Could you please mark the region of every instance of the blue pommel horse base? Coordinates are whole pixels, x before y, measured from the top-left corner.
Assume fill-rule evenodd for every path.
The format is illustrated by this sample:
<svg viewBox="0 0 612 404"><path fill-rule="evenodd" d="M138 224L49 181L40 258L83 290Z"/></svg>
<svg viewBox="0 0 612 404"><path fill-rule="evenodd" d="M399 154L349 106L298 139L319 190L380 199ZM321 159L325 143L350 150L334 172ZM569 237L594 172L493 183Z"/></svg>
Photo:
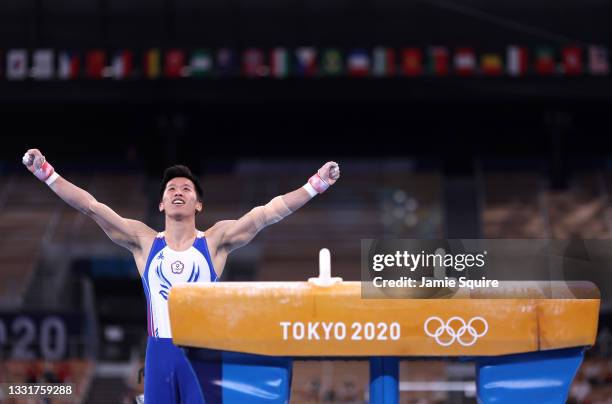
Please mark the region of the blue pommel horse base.
<svg viewBox="0 0 612 404"><path fill-rule="evenodd" d="M546 352L490 357L475 358L477 373L476 379L478 403L523 404L562 404L566 402L570 386L583 358L585 348L573 348ZM276 404L289 403L292 375L292 358L276 357L201 349L187 348L186 353L200 381L207 404L235 403ZM399 357L394 357L370 357L370 404L399 404Z"/></svg>

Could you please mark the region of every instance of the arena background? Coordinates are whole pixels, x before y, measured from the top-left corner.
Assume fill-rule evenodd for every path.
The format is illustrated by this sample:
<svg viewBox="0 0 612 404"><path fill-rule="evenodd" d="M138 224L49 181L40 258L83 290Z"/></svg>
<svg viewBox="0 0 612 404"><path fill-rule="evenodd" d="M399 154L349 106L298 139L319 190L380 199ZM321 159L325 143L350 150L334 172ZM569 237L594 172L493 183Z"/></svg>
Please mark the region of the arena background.
<svg viewBox="0 0 612 404"><path fill-rule="evenodd" d="M61 174L122 214L161 229L163 219L157 210L159 180L166 165L186 163L203 179L205 207L198 223L203 229L220 219L234 218L277 195L299 187L324 161L335 160L341 165L342 177L332 190L286 220L263 231L251 245L231 255L222 280L302 280L317 274L316 257L321 246L331 248L333 273L350 280L359 279L359 241L363 238L610 238L612 234L612 141L611 132L612 82L607 74L588 74L587 46L610 46L612 4L597 0L526 1L366 0L219 1L169 0L4 0L0 6L0 235L0 381L60 380L78 383L78 403L128 403L143 389L139 376L146 338L145 302L141 282L130 255L107 239L94 223L67 206L25 170L19 161L27 148L39 147ZM529 70L522 76L472 74L466 77L425 74L406 78L401 72L385 77L272 77L187 78L145 78L140 56L148 49L236 49L310 46L371 49L380 45L394 48L438 46L504 54L512 43L531 49L544 44L558 51L568 45L584 50L583 72L572 77L561 70L544 77ZM111 55L118 49L134 50L134 73L124 80L76 78L72 80L8 80L6 58L11 49L48 49L102 50ZM474 368L467 362L415 361L401 362L401 403L474 403ZM368 364L350 362L296 362L292 390L294 403L366 403ZM574 403L605 403L612 395L610 270L603 267L597 283L603 295L598 345L590 350L571 391Z"/></svg>

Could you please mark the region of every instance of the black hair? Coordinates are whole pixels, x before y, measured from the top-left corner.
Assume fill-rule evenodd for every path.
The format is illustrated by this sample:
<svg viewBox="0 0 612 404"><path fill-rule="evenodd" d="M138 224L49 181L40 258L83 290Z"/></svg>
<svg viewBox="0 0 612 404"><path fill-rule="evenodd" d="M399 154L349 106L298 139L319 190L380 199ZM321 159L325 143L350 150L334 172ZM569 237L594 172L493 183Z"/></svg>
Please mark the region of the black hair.
<svg viewBox="0 0 612 404"><path fill-rule="evenodd" d="M198 178L193 174L189 168L183 165L175 165L167 168L164 172L160 190L160 200L162 199L164 194L167 183L171 180L178 177L183 177L188 179L192 181L195 187L199 202L203 202L203 190L200 182Z"/></svg>

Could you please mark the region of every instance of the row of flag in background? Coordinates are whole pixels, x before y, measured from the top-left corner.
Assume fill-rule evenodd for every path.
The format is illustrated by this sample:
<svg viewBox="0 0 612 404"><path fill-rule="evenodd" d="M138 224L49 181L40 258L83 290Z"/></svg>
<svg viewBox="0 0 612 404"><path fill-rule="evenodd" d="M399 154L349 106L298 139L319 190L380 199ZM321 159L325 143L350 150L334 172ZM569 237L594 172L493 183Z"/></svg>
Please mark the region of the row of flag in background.
<svg viewBox="0 0 612 404"><path fill-rule="evenodd" d="M137 54L131 50L120 50L113 52L97 49L88 50L83 52L47 49L11 49L6 52L4 77L8 80L24 80L30 78L41 80L103 79L108 78L121 80L196 77L245 77L250 78L269 77L276 78L299 77L389 77L448 76L487 76L564 75L571 76L582 75L605 76L609 74L609 61L608 48L593 45L588 47L569 46L560 48L542 47L531 49L519 46L508 46L505 52L476 52L473 48L465 47L451 50L447 47L437 46L425 48L397 48L381 47L345 51L335 48L302 47L293 49L279 48L268 50L253 48L238 51L229 47L215 50L197 49L188 51L181 49L150 49Z"/></svg>

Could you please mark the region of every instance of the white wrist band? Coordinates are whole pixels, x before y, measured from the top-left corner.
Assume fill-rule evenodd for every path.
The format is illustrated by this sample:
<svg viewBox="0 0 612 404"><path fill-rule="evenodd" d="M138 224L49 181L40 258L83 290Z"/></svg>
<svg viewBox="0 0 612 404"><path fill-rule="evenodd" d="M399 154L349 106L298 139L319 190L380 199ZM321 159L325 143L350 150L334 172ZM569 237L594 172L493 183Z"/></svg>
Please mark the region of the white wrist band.
<svg viewBox="0 0 612 404"><path fill-rule="evenodd" d="M302 187L308 192L311 198L317 195L318 193L314 187L308 182Z"/></svg>
<svg viewBox="0 0 612 404"><path fill-rule="evenodd" d="M54 172L49 178L45 180L45 182L48 186L52 185L52 183L56 181L59 176L60 175L56 172Z"/></svg>

